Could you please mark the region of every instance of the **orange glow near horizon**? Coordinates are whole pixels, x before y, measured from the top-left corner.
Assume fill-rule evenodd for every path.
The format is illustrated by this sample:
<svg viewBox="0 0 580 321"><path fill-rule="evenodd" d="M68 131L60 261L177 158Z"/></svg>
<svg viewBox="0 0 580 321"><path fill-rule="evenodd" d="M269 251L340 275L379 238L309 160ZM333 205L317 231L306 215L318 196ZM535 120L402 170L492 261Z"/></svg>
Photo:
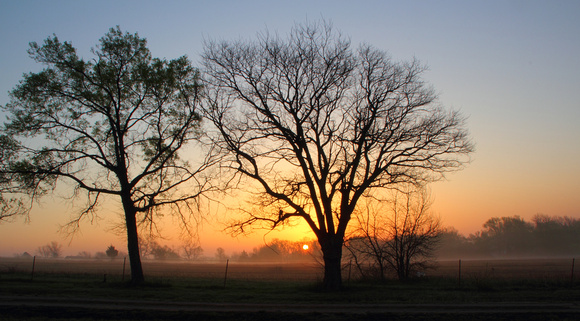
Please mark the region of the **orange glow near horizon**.
<svg viewBox="0 0 580 321"><path fill-rule="evenodd" d="M498 217L518 215L528 221L535 215L539 213L555 216L568 216L579 218L578 204L573 197L573 191L578 190L572 181L565 184L553 185L548 189L533 185L516 189L515 183L507 184L514 192L506 193L503 189L484 183L485 179L477 174L473 168L469 167L460 174L450 175L449 180L433 184L432 189L434 201L432 211L442 218L444 227L454 227L462 234L467 236L480 230L485 222L492 217ZM104 251L112 243L119 251L126 252L126 236L114 230L122 221L122 212L115 202L107 202L99 211L100 219L93 222L89 220L83 221L79 232L72 240L58 233L59 226L66 223L77 208L65 200L56 197L45 199L42 203L34 207L29 222L25 223L21 217L14 222L0 224L0 256L10 256L27 252L34 254L39 247L54 241L63 245L63 256L74 255L84 251L93 254ZM244 205L242 192L235 198L237 202L228 208L212 208L206 212L208 217L198 227L200 245L203 250L203 256L213 257L218 247L223 248L228 256L245 252L250 253L256 248L271 244L276 239L298 242L304 251L312 250L304 248L307 239L315 241L316 237L304 220L295 219L280 230L254 229L251 233L234 237L224 231L227 223L239 213L235 213L230 209ZM167 214L159 223L162 237L157 240L161 246L166 245L176 250L181 250L184 243L177 219ZM547 203L542 195L553 201Z"/></svg>

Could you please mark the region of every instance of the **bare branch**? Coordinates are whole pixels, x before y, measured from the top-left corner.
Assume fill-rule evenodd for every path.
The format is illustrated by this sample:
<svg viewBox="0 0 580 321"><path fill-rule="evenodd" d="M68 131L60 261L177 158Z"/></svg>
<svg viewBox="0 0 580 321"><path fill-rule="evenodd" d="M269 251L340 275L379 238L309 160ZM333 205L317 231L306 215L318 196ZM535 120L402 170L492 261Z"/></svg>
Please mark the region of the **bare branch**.
<svg viewBox="0 0 580 321"><path fill-rule="evenodd" d="M384 52L365 45L353 51L349 41L333 30L329 23L298 24L285 39L266 33L260 34L256 41L207 41L203 55L207 101L203 112L216 128L215 142L224 152L224 162L238 175L257 183L263 194L287 213L305 219L318 237L322 249L335 264L340 264L341 247L347 227L360 199L376 190L392 188L400 184L422 184L442 178L444 173L461 168L473 147L468 137L463 118L456 112L446 113L439 105L434 91L420 79L426 68L415 59L409 62L394 62ZM264 223L271 228L287 216L271 210L252 212L238 227Z"/></svg>

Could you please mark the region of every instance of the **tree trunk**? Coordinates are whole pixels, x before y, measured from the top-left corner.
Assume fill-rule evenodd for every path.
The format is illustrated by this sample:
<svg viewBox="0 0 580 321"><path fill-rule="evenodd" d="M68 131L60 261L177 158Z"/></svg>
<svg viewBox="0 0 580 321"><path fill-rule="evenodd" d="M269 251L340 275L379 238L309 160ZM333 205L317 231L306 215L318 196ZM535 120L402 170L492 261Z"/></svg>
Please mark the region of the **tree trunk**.
<svg viewBox="0 0 580 321"><path fill-rule="evenodd" d="M406 268L404 262L404 258L401 256L397 258L398 263L397 264L397 269L398 279L402 281L407 279L406 274Z"/></svg>
<svg viewBox="0 0 580 321"><path fill-rule="evenodd" d="M323 289L330 291L335 291L340 290L342 286L341 265L342 254L343 238L335 236L327 236L323 239L319 241L323 253L324 267Z"/></svg>
<svg viewBox="0 0 580 321"><path fill-rule="evenodd" d="M132 202L129 197L123 197L123 204L124 208L127 232L127 245L130 259L131 279L131 283L135 285L143 283L145 282L140 256L139 243L136 219L136 210Z"/></svg>

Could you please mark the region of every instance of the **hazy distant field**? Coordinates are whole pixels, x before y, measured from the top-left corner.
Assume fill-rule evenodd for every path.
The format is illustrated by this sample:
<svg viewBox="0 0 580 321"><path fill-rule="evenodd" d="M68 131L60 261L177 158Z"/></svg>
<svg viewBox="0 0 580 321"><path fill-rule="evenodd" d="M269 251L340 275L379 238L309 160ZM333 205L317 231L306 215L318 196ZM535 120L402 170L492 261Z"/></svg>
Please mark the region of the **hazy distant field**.
<svg viewBox="0 0 580 321"><path fill-rule="evenodd" d="M231 320L351 320L355 319L376 320L407 320L415 318L423 320L576 320L580 320L580 282L572 282L572 259L500 260L461 260L461 279L459 279L459 260L439 262L439 269L426 272L426 278L409 282L390 280L383 282L356 282L356 269L346 264L343 271L345 287L343 291L328 293L317 288L322 275L322 267L316 263L250 263L228 262L227 285L224 281L226 262L205 263L144 261L143 266L148 284L135 288L128 285L129 267L127 262L123 283L123 259L107 260L49 259L37 258L32 282L32 258L0 258L0 320L45 320L47 316L59 320L161 320L178 319ZM574 278L580 277L575 270Z"/></svg>
<svg viewBox="0 0 580 321"><path fill-rule="evenodd" d="M486 260L461 260L461 272L462 278L476 277L499 278L572 278L573 259L551 258L553 259L508 259ZM430 272L433 276L457 276L459 272L459 260L441 261L437 270ZM575 265L574 272L575 277L580 277L579 267Z"/></svg>
<svg viewBox="0 0 580 321"><path fill-rule="evenodd" d="M580 268L577 263L574 268L572 259L523 259L501 260L461 260L461 279L478 278L530 278L565 279L580 278ZM323 271L321 265L315 262L307 263L243 263L229 261L227 275L228 279L292 280L316 281L321 279ZM89 259L85 260L75 259L49 259L36 257L34 274L55 273L90 274L121 278L123 273L124 259L106 260ZM181 261L144 261L143 266L146 276L166 278L182 277L191 278L224 278L226 270L226 262L219 262L205 263ZM14 272L23 273L32 272L32 258L0 258L0 273L9 273ZM458 260L439 261L436 269L425 271L425 276L432 277L459 278L460 273ZM345 279L351 278L356 279L356 268L347 264L344 268L343 273ZM128 259L125 268L125 278L130 276Z"/></svg>
<svg viewBox="0 0 580 321"><path fill-rule="evenodd" d="M231 279L298 280L317 280L321 278L323 272L321 266L315 262L298 264L294 263L242 263L229 261L227 275ZM122 278L124 259L105 260L91 259L49 259L36 257L34 274L53 273L61 273L106 275ZM212 262L205 263L182 261L143 261L143 268L146 276L154 277L185 278L224 278L226 270L226 262ZM20 272L32 272L33 258L0 258L0 273ZM129 260L127 259L125 266L125 277L128 278L130 274Z"/></svg>

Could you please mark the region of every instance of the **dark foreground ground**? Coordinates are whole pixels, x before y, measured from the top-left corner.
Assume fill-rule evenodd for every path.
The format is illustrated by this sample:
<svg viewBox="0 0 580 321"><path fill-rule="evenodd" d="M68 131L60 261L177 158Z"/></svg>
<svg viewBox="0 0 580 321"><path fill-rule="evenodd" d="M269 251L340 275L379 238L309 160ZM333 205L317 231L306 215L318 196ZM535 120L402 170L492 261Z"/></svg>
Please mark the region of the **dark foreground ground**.
<svg viewBox="0 0 580 321"><path fill-rule="evenodd" d="M223 303L181 303L157 301L76 299L51 297L0 297L0 319L5 320L277 320L281 321L286 320L578 320L580 316L580 308L578 304L564 303L560 304L530 303L428 304L295 304Z"/></svg>
<svg viewBox="0 0 580 321"><path fill-rule="evenodd" d="M496 262L483 264L479 273L474 270L464 272L461 278L443 275L427 277L406 282L391 280L380 282L366 282L345 278L345 288L338 292L325 292L320 290L314 268L285 265L260 265L230 266L232 273L225 278L224 270L215 265L192 266L180 264L153 277L153 265L149 270L148 283L138 287L128 286L126 278L110 269L110 263L41 262L34 274L14 261L0 261L0 320L226 320L302 320L500 320L580 320L580 279L570 274L543 273L546 264L536 265L525 264L519 267L511 262Z"/></svg>

